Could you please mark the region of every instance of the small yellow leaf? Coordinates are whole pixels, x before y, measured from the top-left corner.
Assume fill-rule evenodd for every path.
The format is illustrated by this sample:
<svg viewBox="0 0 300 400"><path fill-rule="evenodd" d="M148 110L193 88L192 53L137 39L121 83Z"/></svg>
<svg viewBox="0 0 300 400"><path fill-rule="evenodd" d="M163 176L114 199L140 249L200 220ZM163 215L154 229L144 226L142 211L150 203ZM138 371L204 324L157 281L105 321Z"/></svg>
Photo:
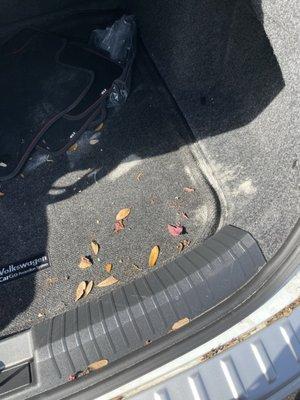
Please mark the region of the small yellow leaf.
<svg viewBox="0 0 300 400"><path fill-rule="evenodd" d="M77 287L75 295L75 301L78 301L84 294L86 289L86 285L87 286L85 281L81 281Z"/></svg>
<svg viewBox="0 0 300 400"><path fill-rule="evenodd" d="M6 196L5 195L5 193L4 192L0 192L0 197Z"/></svg>
<svg viewBox="0 0 300 400"><path fill-rule="evenodd" d="M125 219L130 214L131 210L130 208L123 208L125 209L121 209L116 216L116 221L119 221Z"/></svg>
<svg viewBox="0 0 300 400"><path fill-rule="evenodd" d="M186 325L190 322L190 319L186 317L184 318L183 318L179 320L173 324L171 330L174 331L179 329Z"/></svg>
<svg viewBox="0 0 300 400"><path fill-rule="evenodd" d="M107 263L106 265L105 263L104 270L108 273L110 273L112 269L112 267L113 267L111 263Z"/></svg>
<svg viewBox="0 0 300 400"><path fill-rule="evenodd" d="M103 128L104 124L102 123L95 128L95 132L97 132L101 130Z"/></svg>
<svg viewBox="0 0 300 400"><path fill-rule="evenodd" d="M105 287L110 286L117 283L119 280L113 276L111 276L109 277L97 284L97 287Z"/></svg>
<svg viewBox="0 0 300 400"><path fill-rule="evenodd" d="M85 290L84 297L87 297L89 295L93 288L94 284L93 280L92 282L91 280L87 285Z"/></svg>
<svg viewBox="0 0 300 400"><path fill-rule="evenodd" d="M96 361L90 364L88 367L89 370L92 371L98 370L108 365L108 360L106 359L103 359Z"/></svg>
<svg viewBox="0 0 300 400"><path fill-rule="evenodd" d="M86 257L82 256L79 263L79 268L83 269L87 269L87 268L91 267L92 263L90 259Z"/></svg>
<svg viewBox="0 0 300 400"><path fill-rule="evenodd" d="M91 243L91 247L92 251L96 256L100 250L100 245L96 242L98 241L93 240Z"/></svg>
<svg viewBox="0 0 300 400"><path fill-rule="evenodd" d="M69 152L73 152L77 151L78 147L78 145L79 144L75 143L69 147L67 151Z"/></svg>
<svg viewBox="0 0 300 400"><path fill-rule="evenodd" d="M154 267L156 265L160 250L159 246L154 246L151 251L150 253L149 260L149 267Z"/></svg>

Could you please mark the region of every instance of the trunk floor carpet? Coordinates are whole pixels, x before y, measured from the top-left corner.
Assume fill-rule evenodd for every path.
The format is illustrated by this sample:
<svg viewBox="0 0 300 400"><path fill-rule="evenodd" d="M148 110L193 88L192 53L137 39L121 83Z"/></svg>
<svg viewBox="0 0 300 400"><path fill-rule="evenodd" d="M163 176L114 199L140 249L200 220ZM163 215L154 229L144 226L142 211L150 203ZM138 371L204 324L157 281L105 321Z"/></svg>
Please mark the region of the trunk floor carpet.
<svg viewBox="0 0 300 400"><path fill-rule="evenodd" d="M132 90L127 102L121 109L112 111L102 130L95 133L85 133L78 142L78 147L60 156L54 156L38 151L29 160L22 175L9 182L0 184L0 189L5 195L1 197L0 220L2 231L0 246L1 266L47 252L50 260L51 267L4 284L0 284L0 322L1 336L27 328L45 318L49 318L75 306L74 293L79 282L93 280L97 283L109 276L102 267L107 263L113 263L112 273L123 284L149 272L148 259L152 246L159 245L161 250L157 266L161 266L178 255L177 245L181 240L190 239L192 246L213 233L219 221L218 203L214 193L200 172L189 147L190 133L147 56L140 49L133 74ZM102 246L98 256L94 256L94 265L85 271L78 268L80 255L91 255L90 243L94 239ZM131 207L131 213L125 223L125 229L117 234L113 233L115 217L118 211L126 207ZM166 225L181 223L186 227L186 234L179 237L170 237ZM104 288L94 288L89 296L81 302L96 298L114 287ZM191 193L183 191L184 187L192 187L196 190ZM189 218L184 218L183 211Z"/></svg>
<svg viewBox="0 0 300 400"><path fill-rule="evenodd" d="M17 173L44 132L54 121L77 104L89 89L93 78L91 72L61 64L58 60L59 54L65 47L65 41L52 35L42 34L31 38L19 49L11 53L1 53L0 60L0 83L1 91L6 94L1 101L0 110L1 127L0 132L0 178L7 178Z"/></svg>
<svg viewBox="0 0 300 400"><path fill-rule="evenodd" d="M291 22L293 11L285 17L287 26L290 23L293 29L281 29L283 23L273 20L273 9L264 15L260 4L268 2L255 1L260 16L275 46L273 50L261 21L259 21L248 3L242 0L223 2L177 2L174 8L174 0L142 2L138 0L127 0L139 21L142 39L184 115L204 155L217 185L214 186L223 201L223 221L249 231L259 243L265 255L269 260L285 241L299 215L298 161L297 87L295 67L297 61L297 40L292 33L294 27Z"/></svg>

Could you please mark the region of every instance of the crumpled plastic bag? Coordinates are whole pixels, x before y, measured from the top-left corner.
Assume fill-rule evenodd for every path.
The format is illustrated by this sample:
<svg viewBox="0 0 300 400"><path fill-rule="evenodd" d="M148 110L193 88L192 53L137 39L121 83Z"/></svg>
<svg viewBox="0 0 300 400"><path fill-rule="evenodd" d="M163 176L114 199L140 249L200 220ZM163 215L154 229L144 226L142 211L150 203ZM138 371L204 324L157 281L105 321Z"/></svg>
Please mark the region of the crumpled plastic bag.
<svg viewBox="0 0 300 400"><path fill-rule="evenodd" d="M109 58L123 67L123 71L122 76L113 83L107 105L109 107L115 107L124 103L128 96L130 88L132 66L136 51L136 23L134 15L123 15L119 20L115 21L113 25L104 29L99 29L93 30L90 36L89 45L91 47L106 53Z"/></svg>

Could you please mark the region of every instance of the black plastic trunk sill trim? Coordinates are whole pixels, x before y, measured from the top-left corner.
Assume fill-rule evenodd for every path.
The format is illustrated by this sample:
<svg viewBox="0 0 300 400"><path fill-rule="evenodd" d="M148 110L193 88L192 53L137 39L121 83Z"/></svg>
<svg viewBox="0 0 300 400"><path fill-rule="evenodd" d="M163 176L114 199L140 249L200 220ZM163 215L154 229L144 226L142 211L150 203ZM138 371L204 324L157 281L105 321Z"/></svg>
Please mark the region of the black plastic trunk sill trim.
<svg viewBox="0 0 300 400"><path fill-rule="evenodd" d="M171 344L177 341L179 336L170 333L174 323L183 318L188 318L196 323L199 317L230 297L237 294L250 278L255 276L265 264L265 259L258 245L249 233L232 226L227 226L199 246L177 258L176 261L157 269L138 279L103 296L96 301L92 301L37 325L30 330L34 349L34 365L40 378L36 388L32 387L28 389L28 395L35 395L38 391L45 392L65 384L72 373L85 370L90 363L100 358L95 349L100 348L102 357L109 360L109 366L120 363L131 354L144 353L145 344L151 342L150 348L159 343L165 343L165 338L171 338ZM97 304L101 307L103 315L87 313L87 304L92 310ZM101 371L101 377L105 377L110 371L110 367ZM100 324L106 324L106 333L100 328ZM107 339L115 347L115 353L108 344ZM248 271L248 276L244 275L243 268ZM153 329L149 329L149 320Z"/></svg>
<svg viewBox="0 0 300 400"><path fill-rule="evenodd" d="M255 279L251 280L232 296L228 296L212 309L204 312L187 326L176 332L166 335L162 339L156 340L151 344L121 358L117 362L113 362L99 373L91 374L74 382L58 386L54 382L50 389L44 393L34 396L36 392L34 387L25 392L15 394L13 398L18 399L30 398L39 399L45 398L50 399L93 399L110 391L166 363L198 346L227 329L252 312L277 291L284 283L300 263L300 255L298 243L300 242L300 223L298 222L285 244L273 259L262 268L258 267L254 273ZM221 240L223 235L228 241L227 231L231 238L236 236L237 231L242 234L243 247L249 249L250 244L255 244L255 255L252 248L252 257L262 255L257 245L250 235L241 230L231 227L226 227L211 238ZM39 377L45 373L45 368L38 368L41 361L47 363L47 357L43 359L43 353L36 347L35 352L35 362ZM180 269L181 283L187 280L181 275L188 268ZM145 310L149 313L148 304L144 304L138 310ZM231 243L236 251L241 246ZM182 264L182 260L177 258L176 263ZM135 281L134 288L136 293L138 288ZM194 279L192 272L188 279ZM199 269L206 267L200 264ZM190 257L194 251L188 253ZM215 260L211 264L215 267ZM189 285L194 290L194 286ZM49 379L51 375L49 370Z"/></svg>
<svg viewBox="0 0 300 400"><path fill-rule="evenodd" d="M63 391L58 389L47 393L47 399L92 400L121 386L171 361L206 342L234 325L258 308L278 291L284 285L300 266L300 218L286 241L276 254L263 268L258 276L243 288L242 292L219 305L211 312L207 313L194 321L188 326L166 338L131 355L114 366L110 366L101 380L99 375L91 376L89 381L75 382L76 389L65 386Z"/></svg>

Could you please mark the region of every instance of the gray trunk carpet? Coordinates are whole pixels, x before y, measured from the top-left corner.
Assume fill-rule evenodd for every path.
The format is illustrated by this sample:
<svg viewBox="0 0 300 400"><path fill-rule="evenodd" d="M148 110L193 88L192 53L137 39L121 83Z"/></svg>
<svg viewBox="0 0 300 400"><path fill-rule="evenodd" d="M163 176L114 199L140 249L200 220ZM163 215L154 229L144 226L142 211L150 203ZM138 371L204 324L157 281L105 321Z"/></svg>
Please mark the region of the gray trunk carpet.
<svg viewBox="0 0 300 400"><path fill-rule="evenodd" d="M215 194L202 175L189 147L190 132L148 58L140 50L136 64L131 94L126 104L119 110L112 111L103 129L96 133L87 132L78 143L78 147L56 158L39 150L32 156L21 176L0 185L0 191L5 194L0 200L1 204L0 213L1 236L0 249L1 267L42 253L48 253L51 267L5 284L0 284L0 337L27 328L46 318L52 317L75 306L74 293L79 282L93 280L97 283L109 276L103 268L106 263L113 263L112 274L123 284L149 272L148 259L151 248L157 244L161 250L157 266L161 266L178 255L177 244L184 239L191 240L191 247L214 232L219 222L219 209ZM101 246L99 255L94 257L94 265L85 271L78 267L80 256L91 255L90 244L95 239ZM118 211L126 207L131 208L131 214L125 222L125 229L117 234L113 233L115 217ZM167 230L167 224L179 224L185 225L186 233L179 237L171 237ZM94 288L85 301L97 298L114 287ZM185 187L195 188L195 192L184 192Z"/></svg>
<svg viewBox="0 0 300 400"><path fill-rule="evenodd" d="M258 241L269 260L284 242L299 217L299 190L298 185L299 173L299 76L296 72L299 64L299 46L296 35L296 2L288 3L254 0L255 12L251 7L251 2L242 0L228 1L208 0L195 0L189 1L173 0L144 2L137 0L127 0L128 4L138 17L143 40L198 141L198 153L205 173L214 186L222 203L222 223L230 223L249 231Z"/></svg>

